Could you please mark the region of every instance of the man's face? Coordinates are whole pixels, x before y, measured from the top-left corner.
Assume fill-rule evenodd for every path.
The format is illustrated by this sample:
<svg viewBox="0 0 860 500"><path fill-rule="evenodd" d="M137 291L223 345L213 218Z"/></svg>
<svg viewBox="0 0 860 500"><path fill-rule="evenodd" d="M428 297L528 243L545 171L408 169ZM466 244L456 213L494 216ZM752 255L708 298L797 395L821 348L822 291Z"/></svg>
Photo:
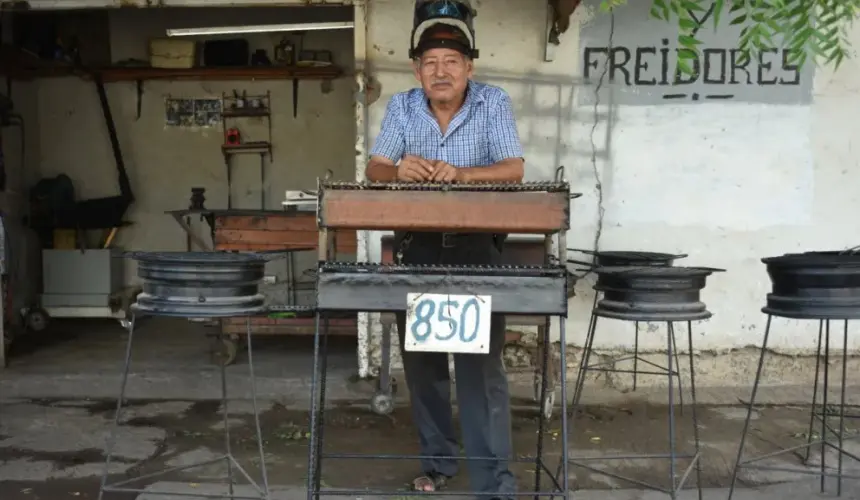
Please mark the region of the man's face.
<svg viewBox="0 0 860 500"><path fill-rule="evenodd" d="M429 100L444 103L456 100L464 94L473 70L472 61L461 53L455 50L447 48L434 48L424 52L416 65L416 74Z"/></svg>

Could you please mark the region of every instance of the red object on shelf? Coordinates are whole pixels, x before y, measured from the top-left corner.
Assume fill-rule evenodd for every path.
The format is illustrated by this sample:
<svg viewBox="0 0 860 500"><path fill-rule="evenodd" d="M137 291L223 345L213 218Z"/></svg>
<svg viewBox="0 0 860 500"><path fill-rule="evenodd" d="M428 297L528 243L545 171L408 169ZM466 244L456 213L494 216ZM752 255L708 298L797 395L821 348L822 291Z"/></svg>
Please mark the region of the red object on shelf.
<svg viewBox="0 0 860 500"><path fill-rule="evenodd" d="M225 144L232 146L237 146L241 144L241 135L238 129L234 128L231 128L226 130L225 137Z"/></svg>

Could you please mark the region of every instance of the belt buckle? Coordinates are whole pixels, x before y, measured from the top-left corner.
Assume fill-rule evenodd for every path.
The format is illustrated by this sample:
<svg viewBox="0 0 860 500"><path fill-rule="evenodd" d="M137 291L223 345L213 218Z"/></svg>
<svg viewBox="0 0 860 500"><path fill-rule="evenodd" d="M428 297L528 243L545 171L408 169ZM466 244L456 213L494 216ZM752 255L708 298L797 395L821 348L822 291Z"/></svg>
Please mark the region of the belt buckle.
<svg viewBox="0 0 860 500"><path fill-rule="evenodd" d="M442 239L441 244L442 248L452 248L456 246L456 239L457 233L442 233Z"/></svg>

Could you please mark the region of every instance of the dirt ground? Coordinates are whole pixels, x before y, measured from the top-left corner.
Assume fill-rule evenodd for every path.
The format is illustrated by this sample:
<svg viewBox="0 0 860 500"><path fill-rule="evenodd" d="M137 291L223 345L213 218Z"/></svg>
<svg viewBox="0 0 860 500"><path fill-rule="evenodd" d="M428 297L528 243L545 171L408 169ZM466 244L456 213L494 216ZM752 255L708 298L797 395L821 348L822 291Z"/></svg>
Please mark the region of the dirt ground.
<svg viewBox="0 0 860 500"><path fill-rule="evenodd" d="M95 445L108 431L114 403L109 401L49 401L17 400L0 403L0 497L4 500L57 500L67 498L97 498L103 455ZM125 440L115 481L160 470L168 466L205 460L224 452L223 418L218 402L134 401L123 424ZM627 407L590 407L575 420L570 449L576 457L599 454L668 453L668 424L666 407L638 404ZM417 440L407 408L398 408L391 417L372 415L366 408L344 404L326 411L325 450L330 453L417 454ZM306 481L308 428L306 411L294 411L275 403L266 403L262 419L270 485L302 485ZM736 407L702 407L698 409L704 450L704 486L719 487L727 485L746 411ZM406 460L330 460L323 463L323 483L328 487L388 489L405 488L418 471L418 463ZM804 443L809 419L808 408L776 407L757 411L749 453L763 453ZM257 457L253 418L243 401L243 410L229 419L234 454L256 480ZM659 460L625 459L594 466L639 480L665 485L668 480L668 462ZM517 411L513 417L514 448L519 457L535 454L538 418L532 411ZM618 488L629 484L580 468L573 468L570 473L577 489ZM217 465L150 479L200 483L224 477L224 467ZM554 471L560 454L560 421L555 418L545 431L545 461ZM677 415L679 453L691 451L690 407ZM534 481L534 463L517 463L513 467L522 489L531 489ZM747 475L742 478L747 485L787 480L787 475ZM450 487L466 490L466 475L464 469ZM789 454L780 460L789 465L800 466L800 459ZM111 494L106 499L127 500L136 496ZM61 443L76 434L80 434L70 445ZM44 477L40 479L38 470L45 469Z"/></svg>

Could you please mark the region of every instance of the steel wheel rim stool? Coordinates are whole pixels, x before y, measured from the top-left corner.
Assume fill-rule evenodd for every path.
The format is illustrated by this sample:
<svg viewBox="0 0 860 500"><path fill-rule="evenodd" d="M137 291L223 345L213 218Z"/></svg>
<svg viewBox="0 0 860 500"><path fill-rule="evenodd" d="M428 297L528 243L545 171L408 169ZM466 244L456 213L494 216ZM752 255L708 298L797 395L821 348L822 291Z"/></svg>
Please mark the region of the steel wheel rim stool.
<svg viewBox="0 0 860 500"><path fill-rule="evenodd" d="M672 254L653 252L627 251L593 251L581 249L570 249L587 254L592 255L594 262L590 263L568 259L568 263L591 266L588 272L592 272L594 268L607 267L637 267L642 266L653 267L672 267L676 259L687 258L687 254ZM639 352L639 321L634 321L634 351L632 356L627 356L614 360L615 363L623 361L633 361L632 378L633 383L632 392L636 391L638 387L639 363L640 359ZM585 347L593 344L593 329L589 328L583 346L583 351L577 371L577 378L582 376ZM601 297L601 292L595 289L592 311L591 321L595 321L595 310ZM680 403L680 412L683 416L683 389L680 377L678 377L678 388ZM676 365L680 364L677 354L677 346L675 345ZM574 399L578 399L579 395L574 394Z"/></svg>
<svg viewBox="0 0 860 500"><path fill-rule="evenodd" d="M848 326L849 321L860 319L860 254L848 252L829 251L790 254L762 259L772 283L772 291L767 297L767 304L761 311L768 316L760 355L735 464L728 499L732 499L741 469L770 470L820 476L820 493L826 493L826 478L837 478L837 496L842 496L842 483L844 479L860 479L860 474L844 474L844 454L860 463L860 457L844 450L845 441L858 439L860 436L845 437L845 419L860 419L860 414L845 414L846 403ZM744 459L744 451L763 370L773 317L797 320L818 320L818 334L815 376L813 384L813 395L807 435L804 444L754 458ZM843 322L840 396L838 404L832 405L828 401L831 340L830 333L831 321ZM753 464L757 462L805 449L803 462L807 464L803 469ZM809 464L811 451L817 444L820 452L818 469L813 471ZM833 450L837 455L836 471L828 471L827 450ZM828 425L828 418L839 418L839 427L836 431ZM820 424L820 439L812 440L816 419ZM835 435L837 445L830 441L830 435ZM829 409L834 406L839 406L835 413ZM819 377L823 364L823 377ZM820 379L824 386L819 390Z"/></svg>
<svg viewBox="0 0 860 500"><path fill-rule="evenodd" d="M114 420L105 451L105 465L98 496L100 500L108 493L134 493L155 496L177 496L176 492L139 489L128 486L139 481L194 468L224 462L227 468L228 485L224 494L205 492L180 494L188 497L269 500L270 496L254 375L250 317L266 310L264 298L258 291L264 272L266 258L253 254L238 254L215 252L131 252L127 254L138 262L138 276L144 280L143 290L132 307L121 385ZM171 468L107 484L126 392L133 345L134 324L136 316L159 316L185 318L219 318L243 316L247 318L248 360L251 385L250 389L255 421L262 486L256 482L233 456L231 447L226 379L226 366L221 365L221 399L225 444L225 454L215 459ZM253 495L235 494L233 469L238 471L257 492Z"/></svg>
<svg viewBox="0 0 860 500"><path fill-rule="evenodd" d="M667 339L666 344L668 368L647 362L662 371L650 374L666 376L668 381L669 453L611 456L571 457L570 465L635 484L647 489L666 493L674 500L695 470L698 498L702 499L701 450L697 410L692 322L708 319L712 314L699 299L700 291L705 288L707 276L722 269L695 267L642 266L597 267L598 282L595 286L596 293L602 293L603 298L597 302L590 322L588 336L590 342L585 349L571 407L569 428L573 431L586 375L589 371L614 371L589 365L598 318L628 321L665 322L667 326ZM677 454L676 449L674 378L680 379L680 366L673 367L673 361L677 361L675 342L675 325L679 321L687 324L690 375L691 417L695 451L691 454ZM585 462L633 459L669 460L670 487L666 488L587 465ZM690 459L690 464L679 474L678 459Z"/></svg>

